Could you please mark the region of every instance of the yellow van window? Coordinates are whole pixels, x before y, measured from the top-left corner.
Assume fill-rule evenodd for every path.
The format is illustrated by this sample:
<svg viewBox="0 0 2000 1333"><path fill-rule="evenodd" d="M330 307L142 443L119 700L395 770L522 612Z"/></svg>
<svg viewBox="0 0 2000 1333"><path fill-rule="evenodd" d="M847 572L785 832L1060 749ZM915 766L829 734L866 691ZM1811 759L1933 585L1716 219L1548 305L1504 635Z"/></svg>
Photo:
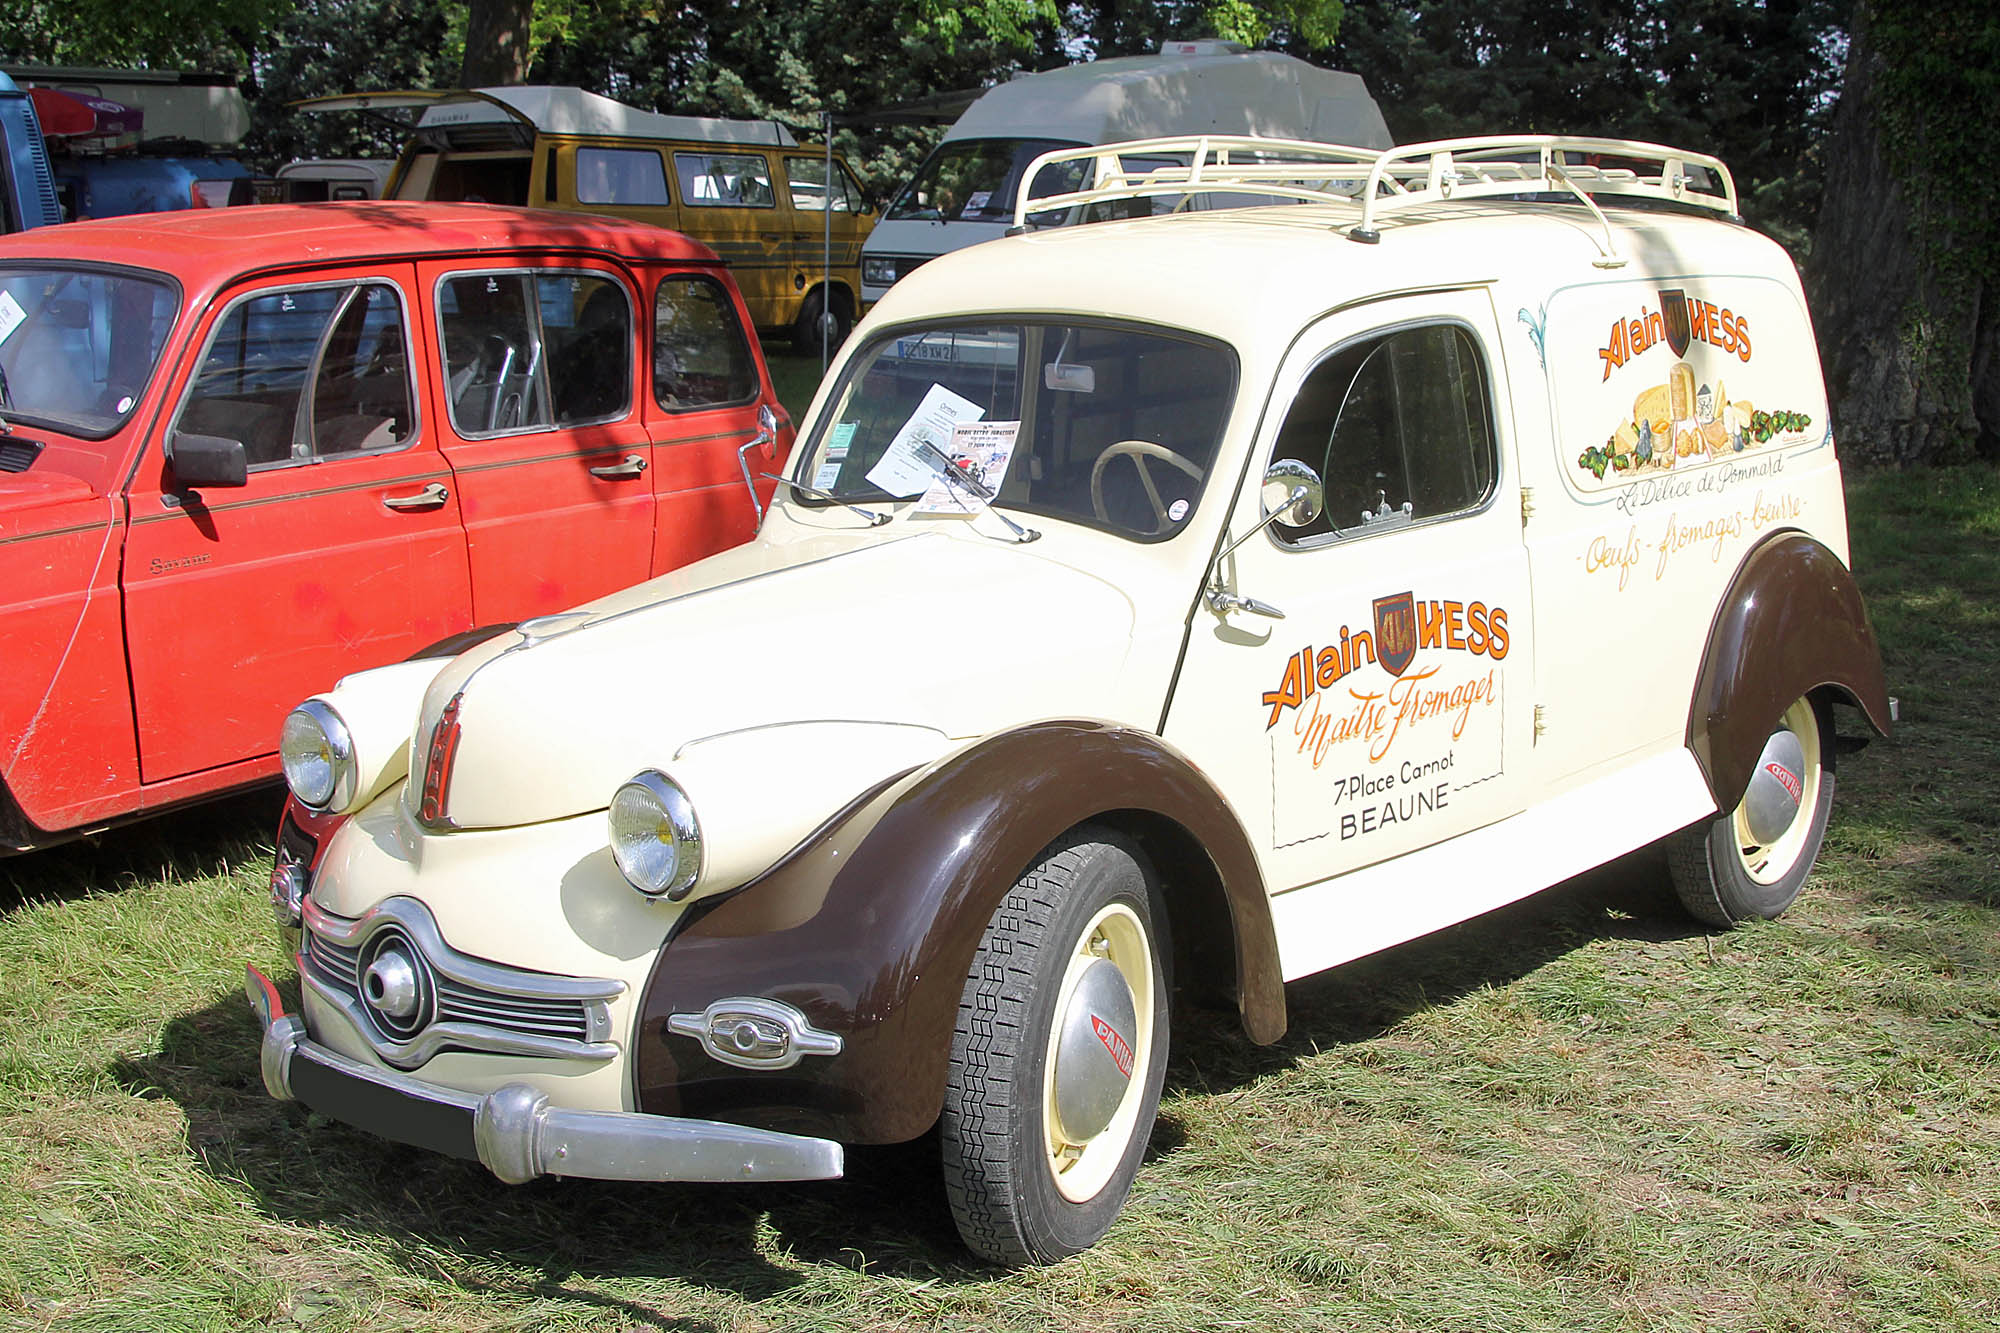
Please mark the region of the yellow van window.
<svg viewBox="0 0 2000 1333"><path fill-rule="evenodd" d="M663 162L657 150L646 150L579 147L576 153L576 198L578 203L632 206L666 206L670 203Z"/></svg>
<svg viewBox="0 0 2000 1333"><path fill-rule="evenodd" d="M768 161L760 154L697 152L678 152L674 155L683 204L701 207L776 207Z"/></svg>
<svg viewBox="0 0 2000 1333"><path fill-rule="evenodd" d="M826 206L829 193L826 184L826 163L822 158L790 157L785 160L794 210L819 212ZM832 211L851 213L860 211L860 193L848 172L836 163L831 198Z"/></svg>

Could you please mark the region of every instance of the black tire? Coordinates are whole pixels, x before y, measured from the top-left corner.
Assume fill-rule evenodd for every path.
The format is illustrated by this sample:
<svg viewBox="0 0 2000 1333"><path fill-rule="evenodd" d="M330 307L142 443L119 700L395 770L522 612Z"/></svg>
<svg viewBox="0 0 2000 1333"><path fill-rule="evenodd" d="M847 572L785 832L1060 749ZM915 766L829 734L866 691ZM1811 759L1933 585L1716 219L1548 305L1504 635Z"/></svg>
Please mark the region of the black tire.
<svg viewBox="0 0 2000 1333"><path fill-rule="evenodd" d="M1835 789L1834 734L1826 705L1803 697L1788 709L1766 746L1750 788L1734 810L1671 836L1667 844L1669 871L1677 893L1687 910L1704 924L1725 928L1743 920L1776 918L1793 904L1809 875L1828 827ZM1761 815L1762 837L1755 831L1758 820L1757 802L1774 796L1784 816ZM1779 753L1787 733L1797 741L1797 773L1791 773L1793 757ZM1793 781L1798 791L1785 801Z"/></svg>
<svg viewBox="0 0 2000 1333"><path fill-rule="evenodd" d="M1051 847L1008 893L983 935L966 980L953 1042L941 1133L945 1182L953 1216L967 1245L984 1259L1008 1265L1046 1264L1092 1246L1113 1224L1130 1190L1155 1119L1167 1056L1170 948L1152 869L1133 844L1113 831L1083 829ZM1104 1051L1062 1047L1071 1108L1085 1126L1104 1114L1107 1123L1069 1143L1057 1105L1058 1023L1068 1016L1066 1031L1094 1035ZM1118 1033L1098 1017L1100 1008L1083 995L1105 996L1107 958L1125 985L1131 1032ZM1116 1051L1121 1038L1128 1046L1123 1062Z"/></svg>
<svg viewBox="0 0 2000 1333"><path fill-rule="evenodd" d="M823 312L827 311L827 289L821 286L806 294L791 333L794 354L802 356L818 356L821 350L820 324ZM831 304L832 327L826 343L828 354L840 347L851 330L853 319L848 301L839 293L834 293Z"/></svg>

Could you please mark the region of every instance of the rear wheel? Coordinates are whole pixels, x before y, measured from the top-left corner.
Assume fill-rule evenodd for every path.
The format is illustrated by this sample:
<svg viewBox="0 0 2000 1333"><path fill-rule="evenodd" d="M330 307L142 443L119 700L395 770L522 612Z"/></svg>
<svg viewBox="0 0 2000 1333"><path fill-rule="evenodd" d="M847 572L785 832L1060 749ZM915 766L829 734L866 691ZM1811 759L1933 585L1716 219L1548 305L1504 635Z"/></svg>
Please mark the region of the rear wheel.
<svg viewBox="0 0 2000 1333"><path fill-rule="evenodd" d="M794 353L803 356L820 355L822 343L822 323L825 324L825 346L828 353L838 349L852 328L853 318L846 300L840 293L834 293L829 304L827 288L821 287L806 294L793 327L792 340Z"/></svg>
<svg viewBox="0 0 2000 1333"><path fill-rule="evenodd" d="M1777 917L1795 901L1815 861L1829 821L1834 791L1833 732L1826 707L1804 696L1790 705L1764 747L1743 798L1735 809L1707 823L1681 831L1668 842L1669 869L1677 892L1690 913L1705 924L1726 927L1744 919Z"/></svg>
<svg viewBox="0 0 2000 1333"><path fill-rule="evenodd" d="M1048 1263L1084 1249L1106 1233L1126 1199L1154 1122L1165 1065L1168 1035L1165 924L1150 869L1135 847L1114 832L1085 830L1050 849L1013 887L989 923L966 979L954 1040L941 1132L947 1194L962 1237L982 1257L1005 1264Z"/></svg>

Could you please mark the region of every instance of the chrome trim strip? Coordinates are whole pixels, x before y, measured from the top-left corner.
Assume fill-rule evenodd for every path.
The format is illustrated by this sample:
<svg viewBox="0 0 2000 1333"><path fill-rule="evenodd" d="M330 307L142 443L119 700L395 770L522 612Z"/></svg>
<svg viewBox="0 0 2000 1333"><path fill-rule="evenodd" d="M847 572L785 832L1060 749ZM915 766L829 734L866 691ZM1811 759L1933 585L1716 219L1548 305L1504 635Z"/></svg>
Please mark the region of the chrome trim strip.
<svg viewBox="0 0 2000 1333"><path fill-rule="evenodd" d="M396 897L385 900L357 919L334 916L309 897L303 907L306 928L325 940L346 947L359 947L378 922L389 921L401 925L412 936L441 976L472 986L507 995L541 999L586 1001L614 999L626 991L626 983L614 979L580 978L515 969L462 954L445 943L428 909L412 898Z"/></svg>

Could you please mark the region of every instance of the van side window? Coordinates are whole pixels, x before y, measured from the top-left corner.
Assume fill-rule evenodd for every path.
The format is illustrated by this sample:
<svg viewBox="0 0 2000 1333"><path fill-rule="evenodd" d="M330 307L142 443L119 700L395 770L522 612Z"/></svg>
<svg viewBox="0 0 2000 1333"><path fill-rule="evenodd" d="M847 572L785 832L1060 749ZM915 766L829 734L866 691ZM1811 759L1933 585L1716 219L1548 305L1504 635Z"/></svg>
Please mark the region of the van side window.
<svg viewBox="0 0 2000 1333"><path fill-rule="evenodd" d="M632 315L624 286L606 275L579 272L456 274L440 283L439 302L448 405L456 432L468 439L622 418L630 410L633 356Z"/></svg>
<svg viewBox="0 0 2000 1333"><path fill-rule="evenodd" d="M788 157L785 162L793 208L798 211L821 211L828 205L829 193L826 183L826 162L822 158ZM834 167L834 183L830 193L832 211L840 213L857 213L863 211L863 199L858 186L844 167L837 163Z"/></svg>
<svg viewBox="0 0 2000 1333"><path fill-rule="evenodd" d="M243 442L251 469L306 462L341 455L401 448L414 437L416 421L402 302L396 289L382 282L265 292L236 303L217 324L175 424L175 432L218 436Z"/></svg>
<svg viewBox="0 0 2000 1333"><path fill-rule="evenodd" d="M662 280L656 294L653 375L656 400L664 409L679 410L745 403L754 399L760 386L756 363L730 296L714 279L701 275L674 275Z"/></svg>
<svg viewBox="0 0 2000 1333"><path fill-rule="evenodd" d="M658 151L650 150L579 147L576 152L576 198L578 203L632 206L666 206L670 203L663 161Z"/></svg>
<svg viewBox="0 0 2000 1333"><path fill-rule="evenodd" d="M1272 457L1303 461L1324 479L1326 501L1322 516L1301 530L1278 530L1282 539L1294 544L1332 535L1353 536L1477 509L1493 492L1498 465L1484 362L1469 334L1459 326L1443 324L1402 330L1340 349L1311 370L1288 411Z"/></svg>
<svg viewBox="0 0 2000 1333"><path fill-rule="evenodd" d="M691 152L677 152L674 157L683 204L701 207L721 206L775 208L769 164L762 154Z"/></svg>

